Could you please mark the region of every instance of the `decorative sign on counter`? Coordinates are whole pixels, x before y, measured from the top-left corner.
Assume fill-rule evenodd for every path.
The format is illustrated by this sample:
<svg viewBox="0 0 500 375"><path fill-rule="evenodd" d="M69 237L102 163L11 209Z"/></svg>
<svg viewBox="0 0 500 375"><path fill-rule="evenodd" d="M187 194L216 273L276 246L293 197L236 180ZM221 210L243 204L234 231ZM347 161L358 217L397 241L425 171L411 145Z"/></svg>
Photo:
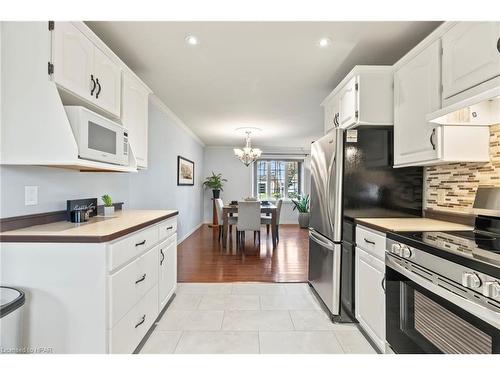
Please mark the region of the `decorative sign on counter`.
<svg viewBox="0 0 500 375"><path fill-rule="evenodd" d="M70 220L72 211L83 211L88 212L88 217L92 217L97 215L97 198L86 198L88 199L67 200L67 208L68 220Z"/></svg>

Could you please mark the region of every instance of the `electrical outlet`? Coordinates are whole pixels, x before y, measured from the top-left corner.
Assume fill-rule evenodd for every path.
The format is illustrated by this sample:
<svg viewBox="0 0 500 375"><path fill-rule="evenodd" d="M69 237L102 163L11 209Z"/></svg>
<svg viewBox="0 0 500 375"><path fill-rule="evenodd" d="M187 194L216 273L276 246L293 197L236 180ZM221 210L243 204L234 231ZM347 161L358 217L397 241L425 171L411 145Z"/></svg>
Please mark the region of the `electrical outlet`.
<svg viewBox="0 0 500 375"><path fill-rule="evenodd" d="M38 203L38 186L25 186L25 204L26 206L31 205L37 205Z"/></svg>
<svg viewBox="0 0 500 375"><path fill-rule="evenodd" d="M444 204L445 202L446 194L446 190L442 189L438 189L437 196L437 203L440 204Z"/></svg>

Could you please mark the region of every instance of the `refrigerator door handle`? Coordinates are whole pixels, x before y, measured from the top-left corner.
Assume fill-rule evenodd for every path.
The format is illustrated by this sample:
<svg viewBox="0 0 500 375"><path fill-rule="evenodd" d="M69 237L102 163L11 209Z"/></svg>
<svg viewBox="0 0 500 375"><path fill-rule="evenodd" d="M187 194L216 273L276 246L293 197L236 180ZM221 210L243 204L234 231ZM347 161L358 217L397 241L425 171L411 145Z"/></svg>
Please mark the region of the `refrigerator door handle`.
<svg viewBox="0 0 500 375"><path fill-rule="evenodd" d="M331 251L334 251L335 249L335 244L332 242L325 238L320 238L320 236L312 231L309 231L309 238L313 241L325 248Z"/></svg>
<svg viewBox="0 0 500 375"><path fill-rule="evenodd" d="M328 221L332 229L333 227L334 229L334 224L332 221L331 212L331 208L328 189L330 189L331 175L332 167L335 163L335 156L333 156L333 161L329 166L327 172L327 181L325 194L326 200L327 210L327 215Z"/></svg>

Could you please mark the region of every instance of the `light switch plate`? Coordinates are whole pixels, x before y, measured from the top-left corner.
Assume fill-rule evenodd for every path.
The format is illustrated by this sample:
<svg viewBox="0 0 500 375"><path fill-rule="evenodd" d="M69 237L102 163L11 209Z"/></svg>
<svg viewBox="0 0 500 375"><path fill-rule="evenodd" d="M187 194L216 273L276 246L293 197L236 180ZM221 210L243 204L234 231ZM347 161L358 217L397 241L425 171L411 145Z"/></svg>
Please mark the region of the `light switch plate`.
<svg viewBox="0 0 500 375"><path fill-rule="evenodd" d="M37 205L38 203L38 186L25 186L25 204L26 206L31 205Z"/></svg>

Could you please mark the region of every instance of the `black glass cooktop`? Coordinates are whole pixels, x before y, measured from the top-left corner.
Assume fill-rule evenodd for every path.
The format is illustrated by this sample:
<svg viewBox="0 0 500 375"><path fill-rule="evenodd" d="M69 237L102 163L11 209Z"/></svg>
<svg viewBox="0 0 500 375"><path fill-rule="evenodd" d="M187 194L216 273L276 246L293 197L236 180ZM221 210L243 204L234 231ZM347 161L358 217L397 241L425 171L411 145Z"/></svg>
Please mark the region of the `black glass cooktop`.
<svg viewBox="0 0 500 375"><path fill-rule="evenodd" d="M447 232L418 232L412 233L412 237L423 242L449 248L456 247L467 249L471 249L475 248L496 253L500 253L500 236L498 235L486 233L478 231L451 231Z"/></svg>
<svg viewBox="0 0 500 375"><path fill-rule="evenodd" d="M479 231L455 231L437 232L429 231L427 232L413 232L399 233L400 236L408 238L433 248L445 251L452 254L467 258L471 260L475 260L487 263L496 266L500 266L500 235L486 233Z"/></svg>

